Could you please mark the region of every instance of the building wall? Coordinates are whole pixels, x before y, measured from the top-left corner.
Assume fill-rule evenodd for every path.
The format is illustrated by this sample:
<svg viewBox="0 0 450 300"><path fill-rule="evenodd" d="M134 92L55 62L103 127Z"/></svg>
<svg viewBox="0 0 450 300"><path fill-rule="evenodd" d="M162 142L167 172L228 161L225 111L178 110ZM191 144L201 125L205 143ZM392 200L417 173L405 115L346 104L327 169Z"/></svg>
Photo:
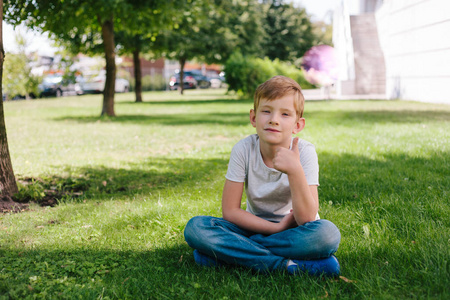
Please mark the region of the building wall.
<svg viewBox="0 0 450 300"><path fill-rule="evenodd" d="M162 57L156 60L148 60L141 58L141 68L142 76L146 76L148 75L152 76L156 74L162 74L164 73L165 65L165 61ZM133 61L132 57L124 57L123 60L123 64L122 68L129 72L132 77L134 77L134 68Z"/></svg>
<svg viewBox="0 0 450 300"><path fill-rule="evenodd" d="M376 13L380 43L385 56L386 66L386 96L391 99L417 100L427 102L450 103L450 0L385 0Z"/></svg>

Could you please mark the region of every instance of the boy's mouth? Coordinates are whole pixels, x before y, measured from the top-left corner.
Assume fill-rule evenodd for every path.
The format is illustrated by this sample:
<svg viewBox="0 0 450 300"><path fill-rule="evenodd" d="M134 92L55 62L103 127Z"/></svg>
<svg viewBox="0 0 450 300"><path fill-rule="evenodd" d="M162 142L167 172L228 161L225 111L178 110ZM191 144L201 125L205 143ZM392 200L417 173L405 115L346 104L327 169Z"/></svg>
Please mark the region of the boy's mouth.
<svg viewBox="0 0 450 300"><path fill-rule="evenodd" d="M272 128L266 128L263 130L267 131L272 132L281 132L279 130Z"/></svg>

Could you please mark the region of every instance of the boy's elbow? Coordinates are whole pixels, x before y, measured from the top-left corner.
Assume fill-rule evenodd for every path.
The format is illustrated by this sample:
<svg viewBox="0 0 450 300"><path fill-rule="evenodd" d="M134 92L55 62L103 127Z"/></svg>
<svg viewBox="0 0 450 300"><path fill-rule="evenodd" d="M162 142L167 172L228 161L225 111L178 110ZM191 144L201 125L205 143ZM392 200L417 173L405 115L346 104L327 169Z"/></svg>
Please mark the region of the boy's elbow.
<svg viewBox="0 0 450 300"><path fill-rule="evenodd" d="M230 221L230 214L228 210L223 210L222 212L222 216L224 220L229 221Z"/></svg>
<svg viewBox="0 0 450 300"><path fill-rule="evenodd" d="M231 222L233 221L233 218L235 214L233 209L226 209L222 211L222 216L224 220Z"/></svg>
<svg viewBox="0 0 450 300"><path fill-rule="evenodd" d="M223 213L223 219L230 222L233 222L233 214L229 213Z"/></svg>
<svg viewBox="0 0 450 300"><path fill-rule="evenodd" d="M308 215L298 216L294 216L297 224L300 226L305 224L306 223L311 222L316 220L316 214L312 215Z"/></svg>

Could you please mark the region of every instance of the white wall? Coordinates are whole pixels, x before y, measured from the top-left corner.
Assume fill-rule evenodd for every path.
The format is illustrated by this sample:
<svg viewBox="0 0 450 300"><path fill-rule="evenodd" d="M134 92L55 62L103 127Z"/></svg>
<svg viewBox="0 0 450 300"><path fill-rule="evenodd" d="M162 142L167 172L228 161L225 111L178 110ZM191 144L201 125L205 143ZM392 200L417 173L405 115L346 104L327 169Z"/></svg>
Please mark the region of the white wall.
<svg viewBox="0 0 450 300"><path fill-rule="evenodd" d="M427 102L450 103L450 0L386 0L376 14L380 41L385 56L386 66L386 91L387 97L393 99L398 98L408 100L415 100Z"/></svg>

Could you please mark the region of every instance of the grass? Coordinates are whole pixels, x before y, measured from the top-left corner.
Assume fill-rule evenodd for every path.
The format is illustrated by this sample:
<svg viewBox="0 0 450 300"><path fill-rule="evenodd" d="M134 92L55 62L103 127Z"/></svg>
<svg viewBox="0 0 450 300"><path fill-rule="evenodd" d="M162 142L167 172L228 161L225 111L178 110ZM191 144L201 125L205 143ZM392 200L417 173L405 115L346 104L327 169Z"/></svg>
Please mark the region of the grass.
<svg viewBox="0 0 450 300"><path fill-rule="evenodd" d="M133 103L133 94L116 95L116 118L100 118L101 99L99 95L4 103L9 144L16 176L22 180L32 177L39 181L30 184L40 191L63 189L82 191L75 197L65 195L54 208L31 205L31 210L18 214L0 215L0 299L42 298L47 299L79 298L84 299L265 299L373 298L377 299L418 298L449 299L450 185L449 158L450 106L400 101L313 101L305 104L307 127L298 135L316 145L320 166L320 216L334 222L341 229L342 239L337 255L342 267L342 278L336 280L310 277L291 277L285 274L258 275L241 268L204 269L195 265L191 250L184 241L183 232L187 220L196 215L221 216L220 206L221 192L231 148L237 141L254 132L247 119L252 102L225 95L223 90L188 91L183 97L171 92L144 94L144 104Z"/></svg>

